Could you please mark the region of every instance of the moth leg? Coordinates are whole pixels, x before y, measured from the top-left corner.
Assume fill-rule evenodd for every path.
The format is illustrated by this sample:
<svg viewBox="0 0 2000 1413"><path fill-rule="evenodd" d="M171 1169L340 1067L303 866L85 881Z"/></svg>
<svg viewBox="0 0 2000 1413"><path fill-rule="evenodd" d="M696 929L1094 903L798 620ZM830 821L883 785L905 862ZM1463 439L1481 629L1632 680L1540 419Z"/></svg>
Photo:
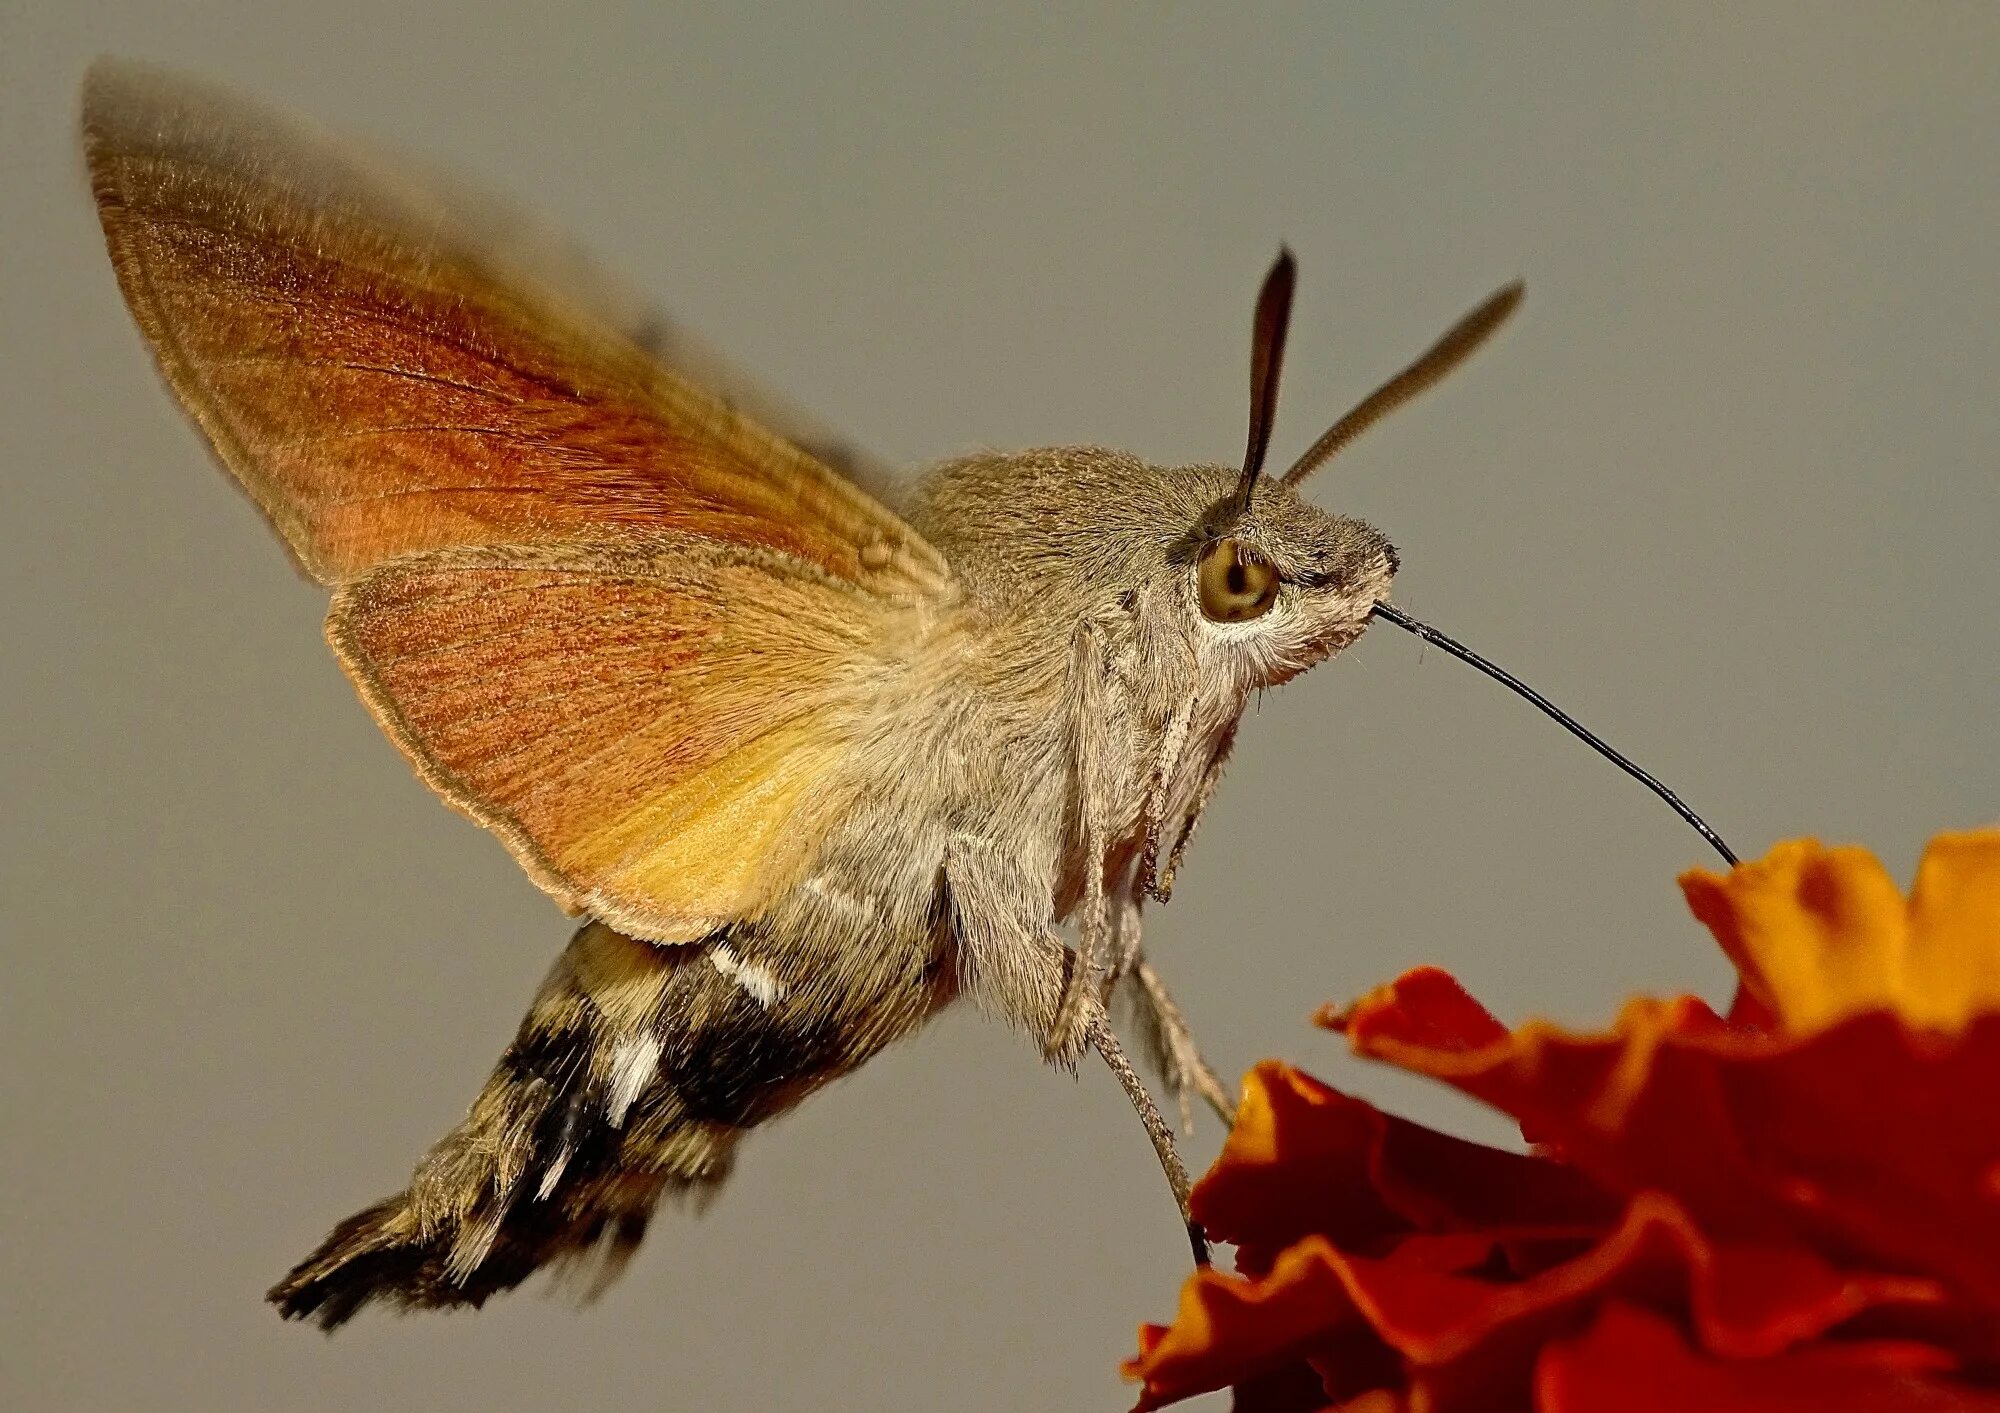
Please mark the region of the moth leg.
<svg viewBox="0 0 2000 1413"><path fill-rule="evenodd" d="M1108 1023L1101 998L1102 977L1076 986L1079 960L1044 921L1033 921L1037 887L989 841L961 834L947 848L944 871L953 929L958 939L962 985L977 1003L994 1010L1032 1036L1047 1037L1064 996L1073 989L1081 994L1078 1049L1044 1054L1054 1062L1071 1066L1084 1043L1100 1053L1141 1119L1177 1203L1199 1262L1207 1262L1206 1241L1189 1214L1187 1173L1176 1149L1173 1134L1126 1057Z"/></svg>
<svg viewBox="0 0 2000 1413"><path fill-rule="evenodd" d="M1069 716L1079 842L1083 868L1083 895L1078 907L1077 965L1065 973L1063 988L1044 1044L1051 1055L1076 1052L1088 1034L1083 1008L1088 978L1106 970L1108 914L1104 876L1111 791L1107 712L1110 665L1105 629L1096 620L1086 618L1078 627L1072 645Z"/></svg>
<svg viewBox="0 0 2000 1413"><path fill-rule="evenodd" d="M1125 892L1114 898L1113 959L1104 981L1103 998L1108 1006L1115 992L1131 997L1133 1021L1142 1055L1174 1092L1183 1134L1193 1132L1193 1102L1197 1096L1209 1105L1227 1127L1234 1125L1234 1109L1225 1086L1200 1054L1191 1029L1158 972L1144 956L1142 941L1142 899L1134 892Z"/></svg>
<svg viewBox="0 0 2000 1413"><path fill-rule="evenodd" d="M1218 786L1236 737L1237 724L1232 722L1220 738L1205 768L1186 819L1170 849L1163 868L1158 867L1158 832L1148 837L1146 854L1142 862L1141 884L1145 891L1162 903L1169 901L1176 875L1197 827Z"/></svg>
<svg viewBox="0 0 2000 1413"><path fill-rule="evenodd" d="M1144 799L1141 824L1143 842L1136 880L1132 890L1136 897L1156 891L1162 838L1172 789L1191 729L1195 698L1190 696L1183 699L1170 715ZM1209 775L1204 775L1202 795L1194 807L1197 812L1213 788Z"/></svg>
<svg viewBox="0 0 2000 1413"><path fill-rule="evenodd" d="M1119 983L1127 976L1140 953L1142 933L1141 900L1134 891L1122 890L1112 899L1111 954L1105 973L1102 997L1108 1004Z"/></svg>
<svg viewBox="0 0 2000 1413"><path fill-rule="evenodd" d="M1194 1098L1198 1095L1228 1128L1234 1125L1236 1114L1228 1090L1201 1054L1182 1011L1165 986L1164 980L1143 953L1135 954L1128 987L1134 999L1134 1020L1144 1052L1163 1077L1178 1101L1183 1132L1192 1132Z"/></svg>
<svg viewBox="0 0 2000 1413"><path fill-rule="evenodd" d="M1187 1172L1177 1150L1171 1130L1124 1053L1101 1010L1092 1009L1086 1031L1091 1044L1098 1050L1141 1119L1178 1206L1196 1265L1209 1265L1209 1251L1205 1232L1192 1216L1190 1201L1191 1187Z"/></svg>
<svg viewBox="0 0 2000 1413"><path fill-rule="evenodd" d="M1045 1060L1072 1068L1086 1041L1088 1015L1101 1010L1102 977L1079 987L1086 1024L1077 1026L1065 1046L1051 1046L1056 1018L1081 963L1055 933L1047 918L1049 882L1024 870L1006 847L975 834L956 834L946 848L943 871L951 927L956 939L961 988L981 1007L994 1012L1041 1043Z"/></svg>

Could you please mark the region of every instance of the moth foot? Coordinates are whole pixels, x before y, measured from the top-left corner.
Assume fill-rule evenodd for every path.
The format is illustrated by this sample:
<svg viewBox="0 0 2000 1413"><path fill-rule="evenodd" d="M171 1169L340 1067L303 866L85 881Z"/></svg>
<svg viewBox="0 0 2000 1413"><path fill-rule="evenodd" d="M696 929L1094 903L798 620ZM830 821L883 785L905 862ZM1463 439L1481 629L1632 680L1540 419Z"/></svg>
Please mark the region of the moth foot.
<svg viewBox="0 0 2000 1413"><path fill-rule="evenodd" d="M1176 1099L1182 1133L1193 1132L1195 1103L1198 1098L1214 1112L1226 1128L1235 1126L1236 1110L1228 1090L1201 1054L1190 1027L1158 974L1145 957L1136 958L1130 973L1137 1002L1137 1019L1145 1051Z"/></svg>

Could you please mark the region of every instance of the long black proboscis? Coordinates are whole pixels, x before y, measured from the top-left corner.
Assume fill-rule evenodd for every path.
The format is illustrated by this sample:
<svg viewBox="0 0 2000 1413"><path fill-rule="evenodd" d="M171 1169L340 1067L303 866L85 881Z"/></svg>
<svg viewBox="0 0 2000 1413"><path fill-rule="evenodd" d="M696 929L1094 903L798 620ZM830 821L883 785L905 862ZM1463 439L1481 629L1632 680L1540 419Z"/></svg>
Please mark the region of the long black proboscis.
<svg viewBox="0 0 2000 1413"><path fill-rule="evenodd" d="M1647 787L1693 827L1732 868L1740 861L1715 830L1661 782L1611 746L1520 679L1436 629L1381 601L1374 606L1373 614L1438 647L1488 675L1527 700L1612 763Z"/></svg>

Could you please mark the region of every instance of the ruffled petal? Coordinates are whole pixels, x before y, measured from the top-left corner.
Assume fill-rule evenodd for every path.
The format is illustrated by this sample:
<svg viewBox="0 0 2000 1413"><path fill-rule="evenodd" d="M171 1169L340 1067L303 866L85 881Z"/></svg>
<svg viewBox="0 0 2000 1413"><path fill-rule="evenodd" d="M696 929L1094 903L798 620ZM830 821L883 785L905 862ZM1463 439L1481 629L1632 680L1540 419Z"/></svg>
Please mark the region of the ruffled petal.
<svg viewBox="0 0 2000 1413"><path fill-rule="evenodd" d="M1266 1274L1252 1278L1201 1270L1187 1281L1174 1325L1142 1327L1139 1355L1124 1366L1127 1376L1144 1382L1140 1410L1245 1381L1288 1382L1305 1361L1320 1370L1329 1396L1357 1397L1373 1388L1419 1390L1427 1410L1473 1413L1526 1394L1539 1352L1548 1341L1580 1326L1594 1307L1611 1298L1649 1305L1674 1316L1706 1352L1737 1360L1776 1355L1865 1316L1881 1327L1916 1330L1937 1322L1946 1297L1935 1281L1842 1269L1799 1247L1712 1242L1672 1200L1649 1193L1635 1200L1619 1225L1588 1251L1522 1279L1491 1259L1499 1241L1414 1236L1379 1257L1357 1256L1314 1234L1279 1253ZM1932 1364L1949 1367L1952 1357L1938 1350Z"/></svg>
<svg viewBox="0 0 2000 1413"><path fill-rule="evenodd" d="M1347 1008L1321 1007L1315 1022L1330 1029L1351 1031L1357 1014L1364 1029L1377 1020L1393 1021L1397 1035L1406 1042L1436 1051L1475 1052L1506 1039L1508 1029L1464 990L1454 977L1439 967L1415 967Z"/></svg>
<svg viewBox="0 0 2000 1413"><path fill-rule="evenodd" d="M1912 1020L1957 1030L1981 1012L2000 1011L2000 829L1939 836L1931 842L1920 863L1909 903L1909 928L1912 950L1904 1002Z"/></svg>
<svg viewBox="0 0 2000 1413"><path fill-rule="evenodd" d="M1679 880L1689 906L1735 965L1745 986L1787 1029L1800 1032L1821 1028L1862 1011L1880 1008L1900 994L1908 940L1905 903L1893 880L1870 852L1855 847L1828 849L1813 840L1780 843L1764 860L1740 864L1727 877L1693 870Z"/></svg>
<svg viewBox="0 0 2000 1413"><path fill-rule="evenodd" d="M2000 1013L1981 1016L1953 1038L1913 1032L1889 1013L1875 1012L1809 1036L1777 1036L1727 1027L1694 1000L1631 1002L1612 1033L1577 1037L1537 1022L1477 1050L1433 1049L1408 1038L1426 1031L1406 1018L1416 1003L1392 984L1355 1009L1344 1022L1359 1051L1437 1078L1514 1116L1525 1130L1609 1191L1670 1193L1710 1231L1852 1249L1885 1266L1936 1273L2000 1318L2000 1105ZM2000 1357L2000 1325L1976 1335L1978 1353Z"/></svg>
<svg viewBox="0 0 2000 1413"><path fill-rule="evenodd" d="M1826 848L1812 840L1779 844L1764 860L1738 865L1727 877L1696 870L1680 879L1688 904L1740 971L1745 997L1777 1028L1803 1035L1874 1010L1896 1014L1912 1027L1956 1032L1982 1011L2000 1009L2000 829L1937 836L1926 851L1907 905L1881 863L1862 848Z"/></svg>
<svg viewBox="0 0 2000 1413"><path fill-rule="evenodd" d="M1325 1234L1344 1250L1376 1254L1411 1232L1485 1232L1491 1239L1553 1240L1594 1237L1616 1219L1620 1199L1591 1183L1583 1174L1540 1157L1509 1153L1458 1139L1384 1113L1284 1064L1265 1061L1245 1076L1236 1124L1215 1164L1193 1192L1193 1212L1212 1238L1238 1246L1240 1269L1266 1268L1274 1251L1311 1233Z"/></svg>
<svg viewBox="0 0 2000 1413"><path fill-rule="evenodd" d="M1608 1303L1585 1333L1553 1340L1540 1355L1534 1379L1534 1407L1538 1413L1874 1413L2000 1413L2000 1394L1974 1389L1945 1378L1950 1362L1929 1346L1903 1341L1826 1342L1758 1360L1727 1360L1705 1355L1692 1348L1670 1321L1651 1311L1622 1302Z"/></svg>

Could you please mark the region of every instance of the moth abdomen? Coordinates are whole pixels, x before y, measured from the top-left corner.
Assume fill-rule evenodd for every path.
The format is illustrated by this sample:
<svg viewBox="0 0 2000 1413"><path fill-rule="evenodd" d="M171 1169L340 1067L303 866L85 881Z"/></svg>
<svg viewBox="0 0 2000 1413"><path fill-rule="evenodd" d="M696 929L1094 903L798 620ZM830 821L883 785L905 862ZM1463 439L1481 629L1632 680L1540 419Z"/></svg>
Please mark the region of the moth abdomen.
<svg viewBox="0 0 2000 1413"><path fill-rule="evenodd" d="M371 1301L406 1309L474 1307L545 1268L574 1274L585 1299L605 1287L635 1251L660 1200L671 1196L699 1206L720 1189L742 1134L863 1061L928 1012L929 992L886 971L830 972L807 965L812 951L740 923L693 944L658 947L592 921L574 936L465 1118L421 1160L406 1190L349 1218L268 1294L283 1314L334 1329Z"/></svg>
<svg viewBox="0 0 2000 1413"><path fill-rule="evenodd" d="M550 975L465 1118L428 1152L404 1191L349 1218L268 1294L288 1318L309 1318L331 1331L373 1300L408 1309L474 1306L549 1266L594 1266L597 1286L616 1273L641 1238L657 1201L671 1192L697 1200L714 1191L728 1173L737 1136L735 1128L685 1121L657 1070L662 1007L675 973L701 959L699 948L659 948L629 940L594 922L580 931Z"/></svg>

